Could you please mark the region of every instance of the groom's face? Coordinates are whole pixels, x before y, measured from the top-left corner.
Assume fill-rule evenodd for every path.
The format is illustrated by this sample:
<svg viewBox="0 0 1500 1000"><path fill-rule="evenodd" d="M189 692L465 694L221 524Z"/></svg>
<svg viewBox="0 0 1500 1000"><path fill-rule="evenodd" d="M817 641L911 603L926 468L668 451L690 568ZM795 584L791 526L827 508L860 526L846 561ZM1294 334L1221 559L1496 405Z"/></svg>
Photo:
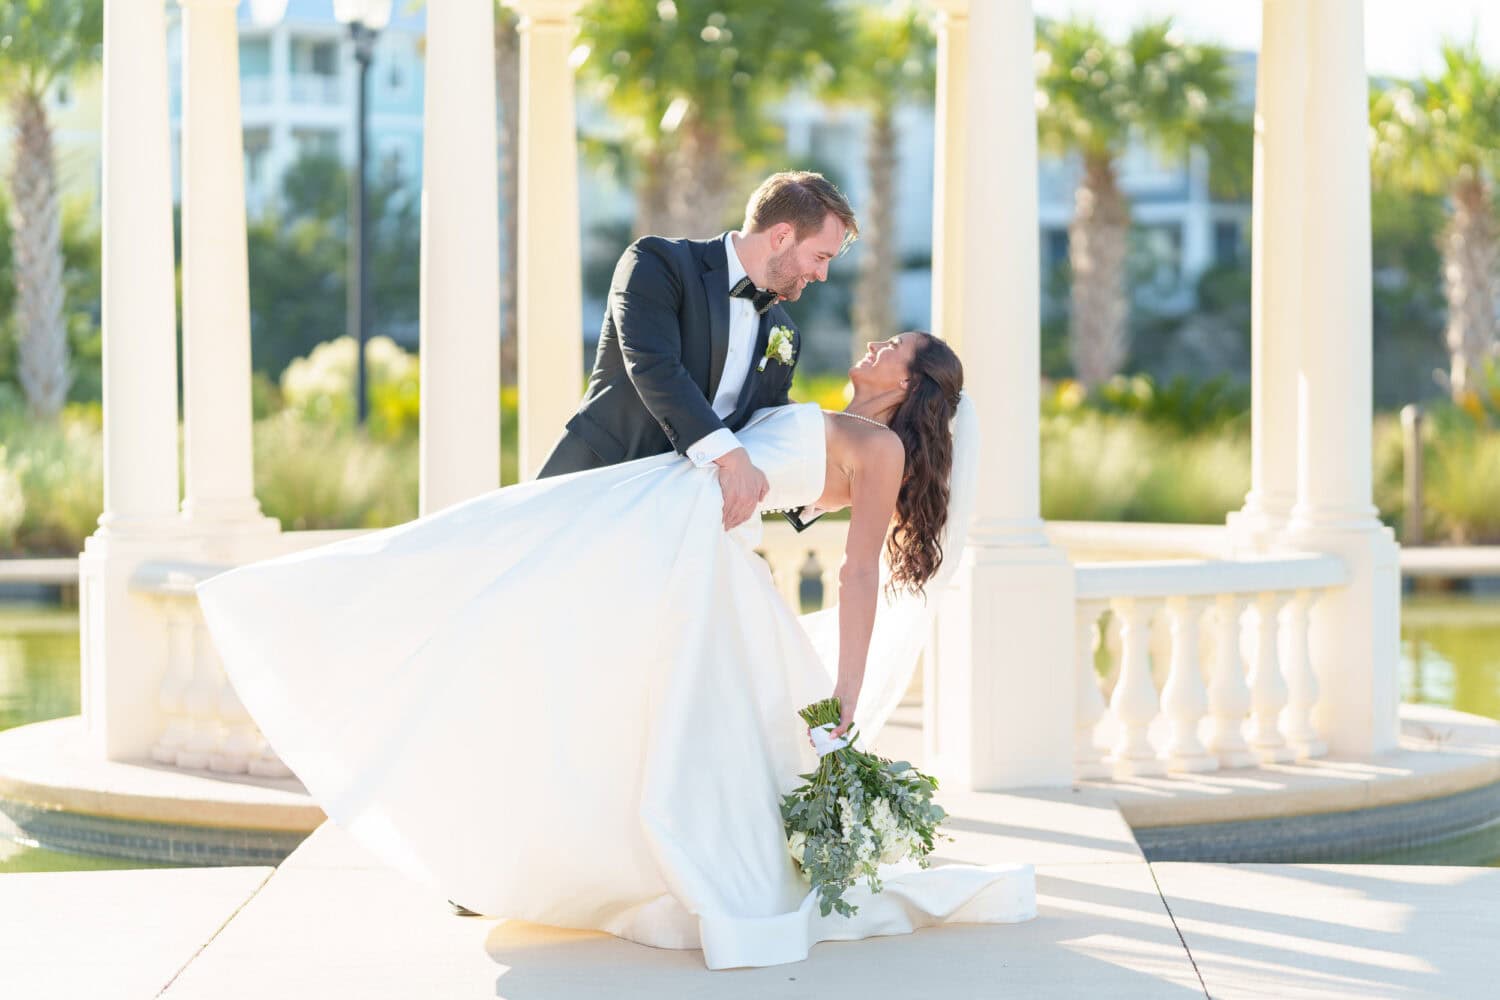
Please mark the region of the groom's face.
<svg viewBox="0 0 1500 1000"><path fill-rule="evenodd" d="M781 224L780 232L773 234L773 251L767 262L767 287L788 301L797 301L806 285L814 281L826 281L830 262L838 255L844 244L844 226L836 214L825 214L822 229L802 240L797 240L795 230L790 224Z"/></svg>

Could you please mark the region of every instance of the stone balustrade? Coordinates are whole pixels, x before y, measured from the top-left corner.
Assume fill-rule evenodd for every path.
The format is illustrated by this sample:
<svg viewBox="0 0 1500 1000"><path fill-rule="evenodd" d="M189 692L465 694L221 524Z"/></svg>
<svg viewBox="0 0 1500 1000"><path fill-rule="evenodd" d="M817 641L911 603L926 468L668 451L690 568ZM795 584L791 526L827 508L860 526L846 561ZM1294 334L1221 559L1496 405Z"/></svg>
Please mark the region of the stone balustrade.
<svg viewBox="0 0 1500 1000"><path fill-rule="evenodd" d="M1076 563L1076 626L1075 775L1080 778L1133 776L1214 770L1318 756L1327 751L1314 726L1320 695L1316 665L1309 658L1309 609L1321 596L1348 581L1345 565L1333 556L1293 554L1224 560L1202 559Z"/></svg>

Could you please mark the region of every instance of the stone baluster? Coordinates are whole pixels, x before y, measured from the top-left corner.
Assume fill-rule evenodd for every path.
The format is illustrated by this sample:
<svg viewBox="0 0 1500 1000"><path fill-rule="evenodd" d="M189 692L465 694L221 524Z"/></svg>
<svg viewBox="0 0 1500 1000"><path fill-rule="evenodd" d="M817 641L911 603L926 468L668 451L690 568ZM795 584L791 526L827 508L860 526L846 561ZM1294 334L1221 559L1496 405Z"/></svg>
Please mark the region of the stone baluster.
<svg viewBox="0 0 1500 1000"><path fill-rule="evenodd" d="M1149 602L1133 598L1111 599L1111 607L1121 619L1123 652L1118 680L1109 705L1120 730L1110 761L1116 777L1164 773L1165 769L1148 737L1149 728L1159 711L1158 695L1151 679L1149 664L1149 627L1153 608Z"/></svg>
<svg viewBox="0 0 1500 1000"><path fill-rule="evenodd" d="M800 611L800 576L796 550L777 547L767 552L773 578L778 591L794 612Z"/></svg>
<svg viewBox="0 0 1500 1000"><path fill-rule="evenodd" d="M151 749L151 758L158 762L176 766L180 752L184 749L191 734L192 724L186 708L186 696L193 679L193 657L194 629L192 608L177 600L167 599L157 601L166 620L167 644L167 665L159 696L159 704L167 721L160 736Z"/></svg>
<svg viewBox="0 0 1500 1000"><path fill-rule="evenodd" d="M1235 594L1219 594L1215 600L1216 657L1208 694L1211 721L1208 747L1217 757L1222 768L1246 767L1258 760L1244 741L1243 723L1250 708L1250 692L1245 680L1239 645L1242 599Z"/></svg>
<svg viewBox="0 0 1500 1000"><path fill-rule="evenodd" d="M241 702L223 670L222 660L210 641L203 644L212 661L212 669L220 681L217 702L217 715L222 728L222 737L218 750L209 756L209 769L216 772L235 774L248 773L250 760L259 752L262 739L258 729ZM200 621L198 628L205 628Z"/></svg>
<svg viewBox="0 0 1500 1000"><path fill-rule="evenodd" d="M1162 693L1162 705L1170 724L1170 734L1166 755L1169 769L1180 771L1208 771L1218 769L1218 760L1206 750L1199 738L1198 729L1208 705L1199 656L1199 626L1204 607L1199 600L1178 596L1167 600L1171 642L1170 673Z"/></svg>
<svg viewBox="0 0 1500 1000"><path fill-rule="evenodd" d="M1163 690L1168 679L1172 654L1172 637L1170 616L1164 602L1153 614L1149 622L1151 672L1153 683L1159 690Z"/></svg>
<svg viewBox="0 0 1500 1000"><path fill-rule="evenodd" d="M1119 676L1123 655L1123 633L1121 616L1111 611L1104 621L1102 640L1105 646L1107 667L1104 675L1101 679L1101 689L1105 698L1111 698Z"/></svg>
<svg viewBox="0 0 1500 1000"><path fill-rule="evenodd" d="M206 628L193 629L192 678L185 694L185 708L190 721L189 737L177 756L177 766L190 769L207 769L213 755L219 751L222 739L222 727L218 715L222 674L218 667L215 651Z"/></svg>
<svg viewBox="0 0 1500 1000"><path fill-rule="evenodd" d="M1104 761L1104 754L1094 743L1095 729L1106 710L1094 664L1100 618L1105 606L1099 602L1086 601L1078 603L1076 614L1076 700L1074 774L1076 779L1108 777L1111 769Z"/></svg>
<svg viewBox="0 0 1500 1000"><path fill-rule="evenodd" d="M1280 715L1288 700L1287 686L1281 672L1277 633L1278 613L1286 597L1278 593L1266 591L1257 595L1254 606L1256 634L1254 659L1249 682L1252 698L1251 746L1261 761L1269 762L1291 760L1294 755L1280 729Z"/></svg>
<svg viewBox="0 0 1500 1000"><path fill-rule="evenodd" d="M1318 701L1320 691L1316 675L1312 668L1308 643L1308 625L1313 596L1309 589L1299 589L1281 611L1280 643L1289 697L1285 713L1285 734L1288 744L1299 757L1316 757L1326 753L1326 746L1319 737L1312 722L1312 712Z"/></svg>
<svg viewBox="0 0 1500 1000"><path fill-rule="evenodd" d="M841 566L841 556L833 552L823 551L820 555L822 594L822 600L821 607L825 609L831 607L837 603L839 598L839 574Z"/></svg>

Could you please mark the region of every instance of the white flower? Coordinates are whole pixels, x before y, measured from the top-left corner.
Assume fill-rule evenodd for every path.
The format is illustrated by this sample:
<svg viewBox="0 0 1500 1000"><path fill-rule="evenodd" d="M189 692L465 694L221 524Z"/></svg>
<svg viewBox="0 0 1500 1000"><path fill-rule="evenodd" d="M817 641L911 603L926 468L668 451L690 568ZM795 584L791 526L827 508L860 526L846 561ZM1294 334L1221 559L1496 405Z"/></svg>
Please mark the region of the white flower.
<svg viewBox="0 0 1500 1000"><path fill-rule="evenodd" d="M803 831L794 831L788 839L788 851L793 860L800 865L804 863L807 838Z"/></svg>
<svg viewBox="0 0 1500 1000"><path fill-rule="evenodd" d="M911 851L911 842L909 834L906 830L893 831L888 837L883 839L884 847L880 860L884 863L891 864L901 860Z"/></svg>
<svg viewBox="0 0 1500 1000"><path fill-rule="evenodd" d="M782 364L790 366L794 362L795 354L792 329L784 325L779 325L772 328L769 332L766 353L759 364L759 370L764 371L767 361L773 359Z"/></svg>

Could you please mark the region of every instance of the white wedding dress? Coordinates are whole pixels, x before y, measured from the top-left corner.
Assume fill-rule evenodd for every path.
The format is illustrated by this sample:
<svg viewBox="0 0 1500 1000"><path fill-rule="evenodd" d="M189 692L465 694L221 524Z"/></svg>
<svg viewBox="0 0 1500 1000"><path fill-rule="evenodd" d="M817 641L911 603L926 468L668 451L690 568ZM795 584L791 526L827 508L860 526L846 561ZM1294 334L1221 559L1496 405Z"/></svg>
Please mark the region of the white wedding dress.
<svg viewBox="0 0 1500 1000"><path fill-rule="evenodd" d="M392 866L432 887L435 906L448 897L485 914L612 933L657 948L700 948L710 969L803 960L813 942L898 933L935 922L1018 922L1036 913L1030 865L891 867L879 895L859 886L845 894L859 914L823 916L787 854L778 803L817 762L796 710L831 693L836 667L836 611L799 618L784 604L758 554L759 518L726 534L716 473L670 454L503 488L401 525L221 573L198 586L203 614L236 692L268 741L331 818ZM760 410L738 436L772 485L763 507L805 506L821 496L825 471L824 415L815 403ZM926 623L911 601L880 612L858 719L870 740L905 689Z"/></svg>

